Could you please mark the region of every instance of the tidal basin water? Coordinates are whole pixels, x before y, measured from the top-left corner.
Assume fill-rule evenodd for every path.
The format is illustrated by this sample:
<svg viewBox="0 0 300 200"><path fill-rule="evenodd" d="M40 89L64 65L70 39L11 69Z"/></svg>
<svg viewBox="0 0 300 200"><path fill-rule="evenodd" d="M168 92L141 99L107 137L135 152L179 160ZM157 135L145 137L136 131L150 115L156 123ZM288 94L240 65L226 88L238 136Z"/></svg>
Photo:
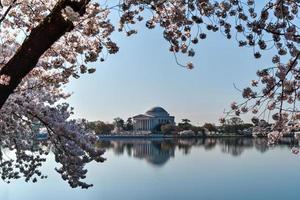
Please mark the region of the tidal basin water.
<svg viewBox="0 0 300 200"><path fill-rule="evenodd" d="M53 169L57 165L53 160L53 156L49 155L49 161L41 168L43 173L48 174L48 179L41 180L37 183L26 183L22 180L14 180L11 184L1 183L0 188L0 200L58 200L62 199L83 200L141 200L165 199L225 200L275 200L280 199L295 200L300 198L299 188L300 184L300 155L293 155L290 150L292 146L297 145L298 142L292 139L286 139L276 146L272 147L268 146L266 139L235 138L225 138L221 139L204 139L154 140L128 139L103 141L98 144L107 150L105 154L107 161L101 164L92 163L88 166L89 170L87 181L95 186L87 190L70 188Z"/></svg>

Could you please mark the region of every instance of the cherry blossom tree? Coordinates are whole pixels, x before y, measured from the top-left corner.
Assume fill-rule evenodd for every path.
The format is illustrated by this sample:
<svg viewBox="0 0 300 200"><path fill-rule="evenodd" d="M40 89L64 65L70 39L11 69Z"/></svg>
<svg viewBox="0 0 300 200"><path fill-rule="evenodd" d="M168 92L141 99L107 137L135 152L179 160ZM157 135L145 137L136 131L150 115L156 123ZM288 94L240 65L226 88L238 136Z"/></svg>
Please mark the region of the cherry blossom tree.
<svg viewBox="0 0 300 200"><path fill-rule="evenodd" d="M36 182L38 177L46 178L38 169L41 164L45 159L44 155L49 153L50 149L54 152L55 160L62 165L56 171L73 187L78 187L86 188L92 186L82 181L86 176L87 170L83 167L91 161L103 162L103 150L96 147L95 143L97 139L95 135L87 133L84 121L80 122L73 120L69 120L72 110L67 103L58 103L69 96L62 91L61 86L69 81L70 77L79 77L78 73L93 73L95 69L87 68L85 64L96 60L98 55L104 46L111 54L117 51L116 45L108 37L113 30L107 18L108 10L100 8L98 4L86 0L78 1L69 0L55 1L15 1L1 1L1 9L0 32L1 36L0 73L0 105L1 111L0 115L1 145L2 149L15 150L15 159L1 157L2 173L2 179L8 182L14 178L20 178L22 174L26 180ZM35 134L32 126L44 126L48 131L50 139L46 142L39 145L33 157L31 153ZM81 58L85 59L82 63L78 62Z"/></svg>
<svg viewBox="0 0 300 200"><path fill-rule="evenodd" d="M266 1L244 0L127 0L115 1L69 0L1 0L0 9L0 122L1 134L0 138L2 150L9 149L16 153L14 158L7 158L0 153L1 178L6 181L24 176L26 181L36 182L38 177L45 178L38 169L51 149L57 162L62 166L56 171L73 187L87 188L92 185L83 182L87 172L85 165L92 161L103 162L103 150L96 147L97 138L87 130L85 121L69 120L72 110L67 103L61 103L70 95L62 92L62 86L68 83L71 77L77 78L86 73L92 73L96 70L88 67L89 63L99 60L104 61L104 55L117 53L119 48L110 35L116 30L125 32L128 37L138 32L133 26L138 22L143 22L149 30L159 26L163 31L163 36L170 45L169 51L173 54L178 65L190 69L194 67L192 60L184 65L179 61L177 55L182 54L192 57L196 54L193 48L211 32L220 32L225 38L234 40L242 47L252 47L254 58L259 59L267 49L274 52L273 65L257 72L258 79L253 80L251 87L245 88L242 92L245 102L231 104L232 111L237 115L250 111L259 117L263 113L270 111L276 123L274 129L278 130L278 137L285 131L289 121L297 122L300 118L300 114L297 107L300 96L298 89L300 85L299 61L299 10L300 0L270 0ZM32 149L35 134L33 130L34 125L46 127L49 134L49 140L38 144L37 149ZM109 18L110 14L119 14L119 25L112 24Z"/></svg>

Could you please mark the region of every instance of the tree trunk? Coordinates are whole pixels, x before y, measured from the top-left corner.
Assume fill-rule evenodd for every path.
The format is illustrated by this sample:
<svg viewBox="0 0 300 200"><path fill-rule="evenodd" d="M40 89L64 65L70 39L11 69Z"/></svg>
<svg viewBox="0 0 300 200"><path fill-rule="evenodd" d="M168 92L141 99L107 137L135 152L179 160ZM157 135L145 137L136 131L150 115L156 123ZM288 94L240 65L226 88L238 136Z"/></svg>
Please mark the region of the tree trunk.
<svg viewBox="0 0 300 200"><path fill-rule="evenodd" d="M12 94L17 87L25 76L35 67L40 57L62 36L67 32L72 30L74 27L73 23L62 16L62 11L66 6L70 6L73 10L81 15L85 14L85 9L86 5L91 1L89 0L83 0L78 2L70 0L60 0L55 6L52 11L38 26L33 29L28 37L14 55L8 62L0 71L0 75L6 75L10 77L10 81L8 85L0 85L0 110L8 98L10 94Z"/></svg>

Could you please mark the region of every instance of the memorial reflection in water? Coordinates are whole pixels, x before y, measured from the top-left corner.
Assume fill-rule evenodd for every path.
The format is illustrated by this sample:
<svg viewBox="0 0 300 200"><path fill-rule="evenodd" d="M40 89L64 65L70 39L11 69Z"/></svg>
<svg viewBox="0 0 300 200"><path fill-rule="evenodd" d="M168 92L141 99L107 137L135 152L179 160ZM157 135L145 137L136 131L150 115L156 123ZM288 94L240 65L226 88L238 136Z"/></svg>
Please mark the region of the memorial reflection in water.
<svg viewBox="0 0 300 200"><path fill-rule="evenodd" d="M200 139L157 139L153 140L147 139L125 139L103 140L98 143L99 146L106 149L112 149L115 154L122 154L126 153L130 156L136 158L145 160L149 163L156 166L162 166L167 163L170 158L175 157L175 152L176 148L181 151L185 154L189 154L192 148L203 148L208 151L218 147L220 148L222 153L229 154L233 156L239 156L245 151L252 149L254 149L262 153L267 151L271 148L268 144L267 138L204 138ZM297 139L291 138L282 138L279 142L275 147L292 147L299 144Z"/></svg>

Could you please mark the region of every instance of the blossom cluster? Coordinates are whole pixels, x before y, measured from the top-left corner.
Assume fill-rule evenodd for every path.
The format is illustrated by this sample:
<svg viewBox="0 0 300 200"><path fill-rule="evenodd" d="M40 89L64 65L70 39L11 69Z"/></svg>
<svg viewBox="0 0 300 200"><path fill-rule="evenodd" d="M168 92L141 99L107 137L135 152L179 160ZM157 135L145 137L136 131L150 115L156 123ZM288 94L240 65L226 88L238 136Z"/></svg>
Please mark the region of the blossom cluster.
<svg viewBox="0 0 300 200"><path fill-rule="evenodd" d="M300 41L297 25L299 1L292 1L288 0L284 1L273 0L266 2L262 9L257 9L261 7L256 5L257 1L253 0L226 0L216 1L212 0L190 1L173 0L167 1L154 1L128 0L126 1L121 1L120 8L121 15L119 31L125 30L128 36L138 31L130 28L130 26L141 20L146 20L146 26L150 29L160 26L163 30L163 36L170 44L170 51L174 53L182 53L191 56L195 55L193 45L197 44L207 37L207 32L221 32L226 38L231 39L234 34L240 48L245 46L253 48L253 54L255 58L262 58L261 52L272 48L276 48L277 53L272 60L277 61L281 57L290 53L294 58L298 51L297 46ZM142 12L149 9L153 15L148 19L144 19ZM190 68L189 63L185 66Z"/></svg>

